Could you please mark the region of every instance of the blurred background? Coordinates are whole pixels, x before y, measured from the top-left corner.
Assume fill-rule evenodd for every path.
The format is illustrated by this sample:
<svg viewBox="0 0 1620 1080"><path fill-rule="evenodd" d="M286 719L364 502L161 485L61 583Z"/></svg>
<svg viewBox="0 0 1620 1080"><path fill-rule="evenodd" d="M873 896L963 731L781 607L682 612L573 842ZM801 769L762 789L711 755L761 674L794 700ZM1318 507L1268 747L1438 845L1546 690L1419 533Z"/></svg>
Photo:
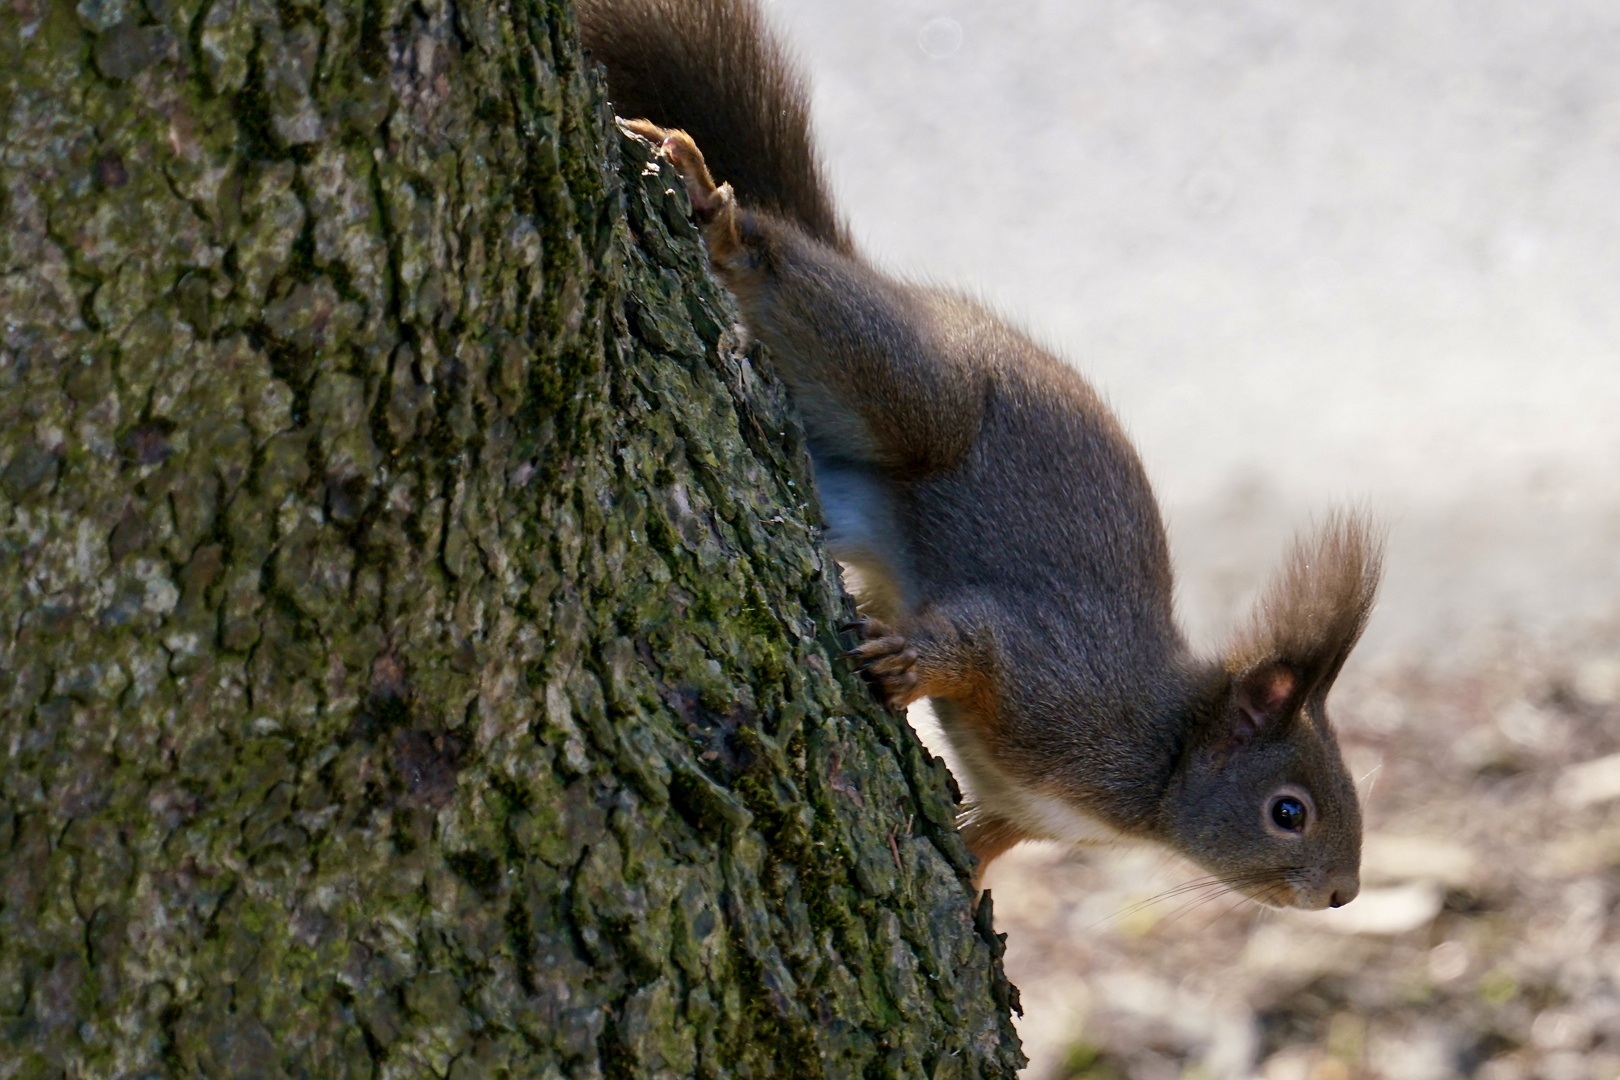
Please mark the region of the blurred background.
<svg viewBox="0 0 1620 1080"><path fill-rule="evenodd" d="M1327 914L1267 913L1227 895L1154 898L1198 873L1156 852L1018 848L989 875L1011 977L1022 989L1029 1078L1348 1080L1353 1077L1611 1080L1620 1074L1620 757L1620 642L1620 9L1610 0L1211 0L1158 3L1123 0L770 0L768 6L813 75L817 124L831 180L865 250L892 270L973 290L1071 360L1103 391L1136 439L1165 509L1179 572L1179 607L1194 640L1214 649L1302 523L1344 501L1369 506L1391 526L1388 574L1374 623L1331 701L1368 813L1363 892L1352 906Z"/></svg>

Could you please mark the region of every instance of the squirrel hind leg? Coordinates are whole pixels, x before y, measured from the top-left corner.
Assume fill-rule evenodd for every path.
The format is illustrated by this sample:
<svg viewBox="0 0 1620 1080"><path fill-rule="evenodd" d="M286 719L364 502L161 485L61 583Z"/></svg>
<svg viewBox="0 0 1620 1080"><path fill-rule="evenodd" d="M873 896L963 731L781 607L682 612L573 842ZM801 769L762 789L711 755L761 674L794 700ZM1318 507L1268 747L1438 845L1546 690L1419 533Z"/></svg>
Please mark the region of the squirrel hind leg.
<svg viewBox="0 0 1620 1080"><path fill-rule="evenodd" d="M1002 818L985 815L973 814L970 820L963 821L960 825L960 832L969 851L977 860L974 878L975 886L982 889L984 876L991 862L1021 841L1032 838L1019 827Z"/></svg>
<svg viewBox="0 0 1620 1080"><path fill-rule="evenodd" d="M656 146L661 145L668 134L668 130L647 119L621 119L622 126L652 143Z"/></svg>
<svg viewBox="0 0 1620 1080"><path fill-rule="evenodd" d="M679 129L666 129L646 119L625 121L626 128L656 144L672 164L685 185L694 213L701 222L707 223L714 220L733 204L733 193L730 184L716 184L707 166L703 154L689 134Z"/></svg>

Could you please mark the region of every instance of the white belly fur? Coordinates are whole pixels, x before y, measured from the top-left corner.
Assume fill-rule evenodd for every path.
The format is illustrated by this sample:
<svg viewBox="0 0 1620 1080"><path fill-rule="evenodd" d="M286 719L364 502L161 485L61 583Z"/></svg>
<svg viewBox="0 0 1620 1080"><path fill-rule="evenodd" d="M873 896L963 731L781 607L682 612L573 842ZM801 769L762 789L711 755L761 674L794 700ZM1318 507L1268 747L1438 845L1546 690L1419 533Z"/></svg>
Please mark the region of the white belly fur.
<svg viewBox="0 0 1620 1080"><path fill-rule="evenodd" d="M827 543L832 554L846 571L846 585L858 600L864 613L892 623L905 609L910 591L904 568L904 542L894 515L890 494L883 481L864 470L815 461L818 493L828 525Z"/></svg>

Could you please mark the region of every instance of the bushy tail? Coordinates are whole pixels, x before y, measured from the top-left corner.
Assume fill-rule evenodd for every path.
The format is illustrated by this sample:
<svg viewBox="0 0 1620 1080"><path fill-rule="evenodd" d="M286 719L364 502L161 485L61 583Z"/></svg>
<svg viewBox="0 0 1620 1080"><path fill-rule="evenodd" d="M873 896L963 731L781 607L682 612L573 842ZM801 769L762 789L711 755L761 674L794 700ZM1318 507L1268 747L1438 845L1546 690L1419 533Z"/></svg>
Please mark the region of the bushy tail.
<svg viewBox="0 0 1620 1080"><path fill-rule="evenodd" d="M816 238L844 252L851 246L846 229L834 211L819 167L809 129L809 98L805 80L768 26L756 0L579 0L578 9L587 48L607 69L610 96L620 117L650 120L663 127L684 129L693 137L717 180L731 183L742 204L790 218Z"/></svg>

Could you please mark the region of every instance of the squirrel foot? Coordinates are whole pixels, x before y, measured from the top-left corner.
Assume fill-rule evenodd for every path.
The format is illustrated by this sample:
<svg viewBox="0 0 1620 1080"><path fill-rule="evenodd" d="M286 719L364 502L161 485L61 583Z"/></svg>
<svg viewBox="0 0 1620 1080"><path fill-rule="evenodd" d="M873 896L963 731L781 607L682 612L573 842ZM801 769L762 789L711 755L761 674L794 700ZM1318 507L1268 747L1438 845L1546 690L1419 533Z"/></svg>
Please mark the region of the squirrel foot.
<svg viewBox="0 0 1620 1080"><path fill-rule="evenodd" d="M654 142L669 159L684 183L695 215L702 222L711 221L733 200L733 193L730 184L716 184L695 141L684 130L663 128L645 119L625 121L625 126L635 133Z"/></svg>
<svg viewBox="0 0 1620 1080"><path fill-rule="evenodd" d="M969 851L977 861L974 877L975 886L982 888L983 877L990 863L1001 854L1023 840L1036 838L1004 819L977 812L964 814L958 822L963 839Z"/></svg>
<svg viewBox="0 0 1620 1080"><path fill-rule="evenodd" d="M900 711L921 696L916 669L918 655L907 639L877 620L862 619L851 625L864 640L846 653L869 684L880 701L891 710Z"/></svg>

